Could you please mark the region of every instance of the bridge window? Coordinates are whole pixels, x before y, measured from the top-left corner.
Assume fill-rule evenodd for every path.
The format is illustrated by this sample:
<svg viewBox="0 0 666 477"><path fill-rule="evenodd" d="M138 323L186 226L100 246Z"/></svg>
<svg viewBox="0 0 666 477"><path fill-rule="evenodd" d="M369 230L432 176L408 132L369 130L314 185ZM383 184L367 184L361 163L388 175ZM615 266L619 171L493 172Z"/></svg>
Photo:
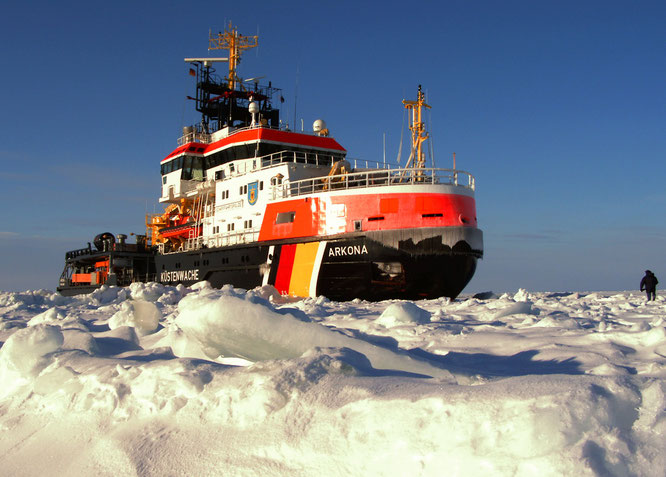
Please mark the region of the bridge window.
<svg viewBox="0 0 666 477"><path fill-rule="evenodd" d="M183 163L183 168L181 176L181 180L188 180L203 181L205 177L203 166L203 158L199 157L185 156Z"/></svg>
<svg viewBox="0 0 666 477"><path fill-rule="evenodd" d="M173 159L161 165L161 174L164 175L183 168L184 156L182 156L176 159Z"/></svg>

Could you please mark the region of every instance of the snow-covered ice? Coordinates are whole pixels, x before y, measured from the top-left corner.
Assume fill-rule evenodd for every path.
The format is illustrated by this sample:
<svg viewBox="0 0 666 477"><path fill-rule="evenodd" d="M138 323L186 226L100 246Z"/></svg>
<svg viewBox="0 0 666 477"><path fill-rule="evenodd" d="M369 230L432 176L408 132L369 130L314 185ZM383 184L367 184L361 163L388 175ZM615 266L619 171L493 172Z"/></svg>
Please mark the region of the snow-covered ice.
<svg viewBox="0 0 666 477"><path fill-rule="evenodd" d="M0 292L0 447L3 475L133 476L196 475L364 475L408 476L533 475L663 476L666 463L666 300L647 303L639 292L518 293L420 301L332 302L323 297L294 301L267 287L249 291L231 288L213 289L204 282L190 288L137 283L126 289L104 287L87 296L63 297L50 291Z"/></svg>

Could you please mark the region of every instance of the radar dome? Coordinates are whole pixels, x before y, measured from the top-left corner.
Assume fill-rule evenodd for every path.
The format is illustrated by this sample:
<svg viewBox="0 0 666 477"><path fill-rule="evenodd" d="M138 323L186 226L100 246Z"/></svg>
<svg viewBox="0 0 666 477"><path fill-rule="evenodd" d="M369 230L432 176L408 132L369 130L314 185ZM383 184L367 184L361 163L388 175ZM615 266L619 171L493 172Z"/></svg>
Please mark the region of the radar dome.
<svg viewBox="0 0 666 477"><path fill-rule="evenodd" d="M251 114L255 114L259 112L259 108L257 103L253 101L249 103L248 109Z"/></svg>
<svg viewBox="0 0 666 477"><path fill-rule="evenodd" d="M314 121L313 126L313 131L317 133L321 132L321 131L326 129L326 125L325 121L321 119L318 119Z"/></svg>

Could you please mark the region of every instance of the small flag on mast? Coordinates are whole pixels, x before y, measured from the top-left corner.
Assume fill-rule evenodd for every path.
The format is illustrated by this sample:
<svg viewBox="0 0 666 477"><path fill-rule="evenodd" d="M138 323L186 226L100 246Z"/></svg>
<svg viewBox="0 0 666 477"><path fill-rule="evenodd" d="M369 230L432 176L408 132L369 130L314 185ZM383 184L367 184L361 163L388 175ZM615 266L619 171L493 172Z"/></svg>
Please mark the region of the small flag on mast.
<svg viewBox="0 0 666 477"><path fill-rule="evenodd" d="M196 71L192 68L190 68L189 71L189 75L192 76L196 76Z"/></svg>

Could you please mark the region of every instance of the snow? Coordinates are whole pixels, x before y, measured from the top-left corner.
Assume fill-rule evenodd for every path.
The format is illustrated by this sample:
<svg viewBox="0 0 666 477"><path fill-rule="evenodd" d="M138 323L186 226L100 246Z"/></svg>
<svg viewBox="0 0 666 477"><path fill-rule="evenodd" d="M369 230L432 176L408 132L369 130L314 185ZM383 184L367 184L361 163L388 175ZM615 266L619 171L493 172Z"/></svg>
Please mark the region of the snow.
<svg viewBox="0 0 666 477"><path fill-rule="evenodd" d="M394 303L389 305L375 322L389 328L399 325L412 323L415 324L425 324L430 322L430 313L427 311L410 302L406 302L402 303Z"/></svg>
<svg viewBox="0 0 666 477"><path fill-rule="evenodd" d="M108 322L109 329L115 329L124 326L129 326L135 328L136 332L142 336L153 333L157 330L161 316L161 312L154 303L140 299L124 301L120 310L113 315Z"/></svg>
<svg viewBox="0 0 666 477"><path fill-rule="evenodd" d="M519 293L418 301L335 302L322 298L298 300L281 296L271 286L248 291L227 286L219 291L202 282L190 288L137 283L126 289L103 287L89 295L66 297L44 290L0 294L0 452L3 457L3 475L134 476L193 475L360 475L663 476L666 466L666 300L647 303L639 292Z"/></svg>

